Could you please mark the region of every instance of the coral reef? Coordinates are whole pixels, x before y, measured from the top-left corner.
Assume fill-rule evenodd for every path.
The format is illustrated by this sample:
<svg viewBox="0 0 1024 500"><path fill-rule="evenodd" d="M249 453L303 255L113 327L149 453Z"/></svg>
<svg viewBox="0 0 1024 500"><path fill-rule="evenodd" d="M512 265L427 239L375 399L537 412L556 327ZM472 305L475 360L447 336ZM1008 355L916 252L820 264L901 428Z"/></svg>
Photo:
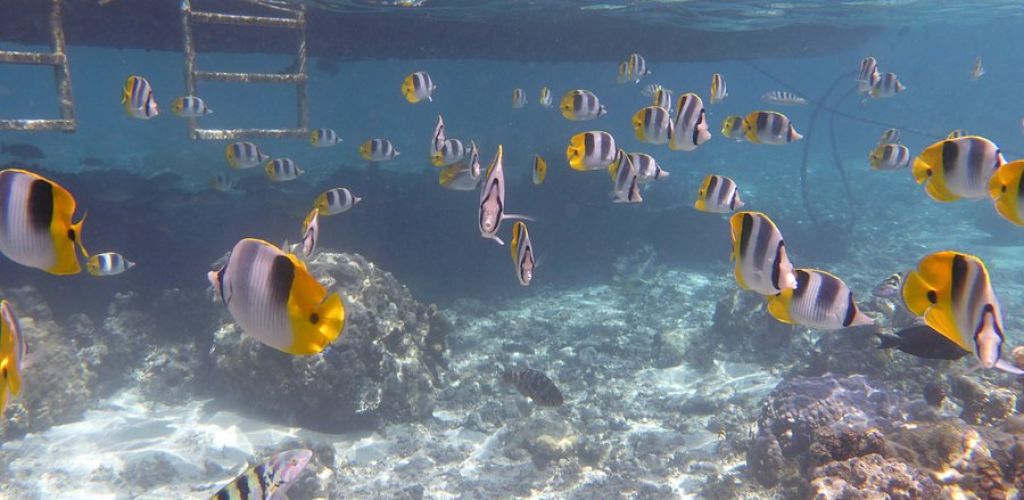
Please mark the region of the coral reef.
<svg viewBox="0 0 1024 500"><path fill-rule="evenodd" d="M435 375L442 365L447 323L437 317L437 309L418 303L394 277L358 255L350 254L320 253L308 265L311 273L330 288L337 288L342 295L346 313L346 324L341 337L321 353L313 356L293 356L276 351L243 334L233 323L224 324L215 334L211 354L214 361L216 377L224 394L229 394L238 404L276 419L320 430L341 431L388 422L417 420L429 416L434 405Z"/></svg>
<svg viewBox="0 0 1024 500"><path fill-rule="evenodd" d="M887 459L876 453L830 463L814 470L810 497L821 500L860 498L886 498L903 500L939 497L940 487L931 478L928 473L896 460Z"/></svg>

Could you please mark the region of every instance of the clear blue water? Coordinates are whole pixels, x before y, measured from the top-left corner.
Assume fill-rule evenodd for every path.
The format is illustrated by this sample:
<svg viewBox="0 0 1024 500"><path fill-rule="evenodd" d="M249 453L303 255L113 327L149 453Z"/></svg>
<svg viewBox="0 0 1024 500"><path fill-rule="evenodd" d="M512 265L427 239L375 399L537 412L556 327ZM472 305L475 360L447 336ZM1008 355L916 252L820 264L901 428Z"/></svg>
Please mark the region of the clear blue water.
<svg viewBox="0 0 1024 500"><path fill-rule="evenodd" d="M1019 24L1024 10L1014 2L717 2L530 2L519 7L504 1L396 4L395 2L307 2L336 12L421 17L423 23L538 15L571 22L592 15L629 22L627 31L608 33L620 51L595 53L585 61L562 60L555 40L550 54L518 53L516 59L477 57L491 43L506 54L516 39L476 39L470 59L450 44L433 58L395 56L385 59L359 57L359 46L344 49L356 57L310 56L310 127L332 127L344 141L335 148L313 149L305 140L256 140L269 155L294 159L307 172L299 181L269 188L260 170L230 172L223 157L224 141L190 141L183 120L170 114L170 101L184 92L181 52L68 43L78 128L75 133L0 131L0 144L34 144L47 156L27 163L73 191L81 212L89 211L83 239L92 252L119 250L139 265L117 278L55 277L0 259L0 290L31 286L50 304L59 323L81 312L100 319L118 294L132 293L152 301L170 287L196 297L207 295L206 270L241 237L296 241L301 220L317 192L346 185L365 200L349 213L321 221L321 249L357 253L394 274L420 302L448 307L470 298L488 304L542 303L582 287L607 285L615 275L614 262L652 245L659 267L725 281L731 272L728 229L724 218L691 209L702 177L712 172L736 179L748 209L769 213L785 234L791 257L802 266L832 270L864 297L886 274L910 267L926 253L951 247L986 259L998 292L1001 286L1009 339L1020 341L1023 229L997 218L987 200L937 204L906 173L870 171L866 157L887 125L902 128L904 142L914 154L959 127L999 143L1008 160L1024 157ZM481 239L476 224L477 192L450 192L437 186L437 170L428 163L428 143L437 115L444 115L448 136L477 141L486 164L499 144L504 147L508 211L533 216L530 231L541 265L530 288L516 283L507 249ZM566 167L565 150L570 135L587 130L608 130L625 150L652 153L672 176L647 187L641 207L612 204L605 173L578 173ZM629 118L650 100L639 92L649 82L704 95L713 139L689 154L641 143L633 136ZM289 127L295 123L295 97L291 86L199 83L199 93L216 113L200 120L204 127ZM647 58L653 73L639 85L615 83L616 65L635 49L631 37L643 30L644 41L670 25L698 32L701 43L716 47L739 33L758 32L757 42L720 49L721 57ZM732 142L718 134L723 117L768 108L759 97L771 90L790 90L810 99L811 105L781 109L807 138L807 157L802 143L774 147ZM0 118L57 118L50 69L2 64L0 68ZM876 56L883 71L895 71L909 89L895 98L865 102L848 94L860 58ZM536 102L542 86L551 88L555 101L569 89L584 88L597 93L609 114L590 122L570 122ZM274 72L288 67L291 57L253 47L248 53L201 52L198 67L208 70ZM148 122L127 117L118 102L125 77L143 74L152 85L162 114ZM405 74L428 70L437 86L432 102L409 105L398 91ZM371 169L357 154L358 145L372 137L388 137L403 154L396 160ZM751 58L760 44L771 47L777 33L810 25L822 39L809 38L770 58ZM242 189L225 197L207 197L208 182L219 173L243 178ZM858 44L823 51L830 26L866 32ZM163 324L158 336L210 342L212 332ZM726 77L730 96L721 104L706 104L712 72ZM529 178L534 153L545 157L550 169L544 185L534 186ZM854 226L845 196L834 155L838 156L853 194ZM42 50L47 47L6 40L0 32L0 50ZM979 82L968 79L974 57L983 56L986 74ZM527 91L528 106L512 110L510 93L519 86ZM807 182L811 209L825 223L816 225L801 200L801 182ZM336 75L315 67L319 57L339 62ZM693 309L709 308L718 297L711 296ZM680 54L700 53L702 45L682 48ZM100 158L103 166L82 165L85 158ZM421 39L421 51L431 48L432 39ZM829 121L834 120L835 141L830 140ZM813 129L809 119L823 105ZM170 172L164 181L144 181ZM831 98L821 100L837 80ZM566 303L566 311L586 306Z"/></svg>

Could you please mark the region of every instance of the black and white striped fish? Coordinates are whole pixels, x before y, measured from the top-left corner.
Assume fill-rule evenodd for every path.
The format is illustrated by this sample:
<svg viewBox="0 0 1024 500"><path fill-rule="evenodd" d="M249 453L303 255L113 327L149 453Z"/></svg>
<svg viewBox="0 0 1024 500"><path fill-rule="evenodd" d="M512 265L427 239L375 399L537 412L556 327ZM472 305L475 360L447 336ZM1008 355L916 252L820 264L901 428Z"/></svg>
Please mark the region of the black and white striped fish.
<svg viewBox="0 0 1024 500"><path fill-rule="evenodd" d="M135 263L130 261L121 254L113 252L107 252L90 256L86 264L87 271L94 276L112 276L120 274L135 266Z"/></svg>
<svg viewBox="0 0 1024 500"><path fill-rule="evenodd" d="M407 76L402 82L401 91L409 103L417 103L426 100L432 102L432 94L437 88L429 74L424 71L417 71Z"/></svg>
<svg viewBox="0 0 1024 500"><path fill-rule="evenodd" d="M692 151L709 140L711 136L706 118L704 105L702 99L694 93L686 93L679 96L677 101L672 134L669 141L670 150Z"/></svg>
<svg viewBox="0 0 1024 500"><path fill-rule="evenodd" d="M147 80L143 77L133 75L127 78L123 88L121 103L129 116L144 120L152 118L159 114L157 103L154 97L152 88Z"/></svg>
<svg viewBox="0 0 1024 500"><path fill-rule="evenodd" d="M807 105L807 100L788 91L779 91L777 90L764 93L761 97L762 101L770 104L786 106L797 105Z"/></svg>
<svg viewBox="0 0 1024 500"><path fill-rule="evenodd" d="M294 180L301 176L304 172L291 158L279 158L269 161L265 166L265 173L269 180L273 182L282 182Z"/></svg>
<svg viewBox="0 0 1024 500"><path fill-rule="evenodd" d="M886 98L895 96L897 94L906 90L906 86L902 83L896 74L890 72L882 75L872 86L869 95L874 98Z"/></svg>
<svg viewBox="0 0 1024 500"><path fill-rule="evenodd" d="M343 188L334 188L320 194L315 200L314 205L319 210L322 215L329 216L340 214L349 210L355 205L362 201L362 198L353 195L349 189Z"/></svg>
<svg viewBox="0 0 1024 500"><path fill-rule="evenodd" d="M615 161L609 168L609 173L613 181L613 188L612 195L614 203L642 203L642 198L639 186L640 182L637 169L632 160L632 157L623 150L619 149Z"/></svg>
<svg viewBox="0 0 1024 500"><path fill-rule="evenodd" d="M202 98L195 96L184 96L179 97L172 101L171 108L172 112L177 116L187 118L194 118L204 116L213 113Z"/></svg>
<svg viewBox="0 0 1024 500"><path fill-rule="evenodd" d="M338 144L341 140L340 138L334 130L329 128L321 128L312 131L310 135L310 142L313 147L323 148L324 147L332 147Z"/></svg>
<svg viewBox="0 0 1024 500"><path fill-rule="evenodd" d="M308 271L304 263L293 254L286 253L274 245L260 239L246 238L236 243L222 269L208 273L208 279L227 307L232 317L245 334L279 351L297 355L318 354L341 335L345 319L344 307L337 292L330 294Z"/></svg>
<svg viewBox="0 0 1024 500"><path fill-rule="evenodd" d="M251 142L236 142L228 145L225 149L225 156L230 167L236 169L244 169L253 168L264 164L270 157L262 152L257 145Z"/></svg>
<svg viewBox="0 0 1024 500"><path fill-rule="evenodd" d="M583 89L576 89L568 92L564 95L560 103L560 109L564 118L573 121L583 121L595 119L607 113L606 109L600 102L597 96L591 91Z"/></svg>
<svg viewBox="0 0 1024 500"><path fill-rule="evenodd" d="M735 261L734 274L740 287L747 290L752 290L766 296L776 295L783 290L796 287L796 279L793 271L794 267L788 258L782 234L768 216L762 213L745 211L736 213L730 217L732 248L731 259Z"/></svg>
<svg viewBox="0 0 1024 500"><path fill-rule="evenodd" d="M521 88L514 88L512 95L512 107L515 109L523 108L527 104L527 100L525 91Z"/></svg>
<svg viewBox="0 0 1024 500"><path fill-rule="evenodd" d="M719 73L714 73L712 76L712 80L710 89L709 98L710 104L716 104L723 101L728 95L728 94L725 78Z"/></svg>
<svg viewBox="0 0 1024 500"><path fill-rule="evenodd" d="M266 461L248 470L234 479L215 494L210 500L282 500L287 498L286 493L298 478L312 457L312 451L307 449L297 449L278 453Z"/></svg>
<svg viewBox="0 0 1024 500"><path fill-rule="evenodd" d="M647 106L637 111L632 118L633 129L637 139L642 142L652 144L663 144L668 143L672 135L674 125L668 110L664 108L653 106Z"/></svg>
<svg viewBox="0 0 1024 500"><path fill-rule="evenodd" d="M750 142L758 144L780 145L790 143L801 139L804 137L796 131L794 126L786 115L773 111L756 111L751 113L743 120L742 129L746 139Z"/></svg>
<svg viewBox="0 0 1024 500"><path fill-rule="evenodd" d="M77 223L71 222L76 209L76 202L71 193L53 181L31 172L19 169L6 169L0 172L0 252L18 264L39 269L55 275L77 274L81 272L77 251L89 257L81 241L84 218Z"/></svg>
<svg viewBox="0 0 1024 500"><path fill-rule="evenodd" d="M900 131L896 128L889 128L883 132L878 142L878 146L885 144L899 144L901 136Z"/></svg>
<svg viewBox="0 0 1024 500"><path fill-rule="evenodd" d="M536 265L532 244L526 224L522 221L516 221L513 226L512 237L510 244L511 255L515 266L516 277L522 286L528 286L533 278Z"/></svg>
<svg viewBox="0 0 1024 500"><path fill-rule="evenodd" d="M869 163L872 169L879 170L896 170L908 167L911 159L911 155L909 150L906 146L899 144L882 144L874 149L869 155Z"/></svg>
<svg viewBox="0 0 1024 500"><path fill-rule="evenodd" d="M638 179L640 183L647 183L656 180L667 178L670 173L662 169L654 157L644 153L629 153L629 156L633 163L637 171Z"/></svg>
<svg viewBox="0 0 1024 500"><path fill-rule="evenodd" d="M709 174L705 178L698 192L695 208L700 211L711 213L730 213L745 205L740 199L737 184L730 178L714 174Z"/></svg>
<svg viewBox="0 0 1024 500"><path fill-rule="evenodd" d="M370 139L366 141L360 146L359 151L361 157L368 161L375 162L379 162L391 160L400 155L400 153L389 140L377 138L378 139Z"/></svg>
<svg viewBox="0 0 1024 500"><path fill-rule="evenodd" d="M443 168L439 175L439 183L441 186L451 190L466 191L470 191L477 188L481 179L481 166L479 160L479 153L475 142L471 141L467 160L453 164Z"/></svg>
<svg viewBox="0 0 1024 500"><path fill-rule="evenodd" d="M511 214L505 213L505 182L503 164L503 146L499 145L497 151L488 168L485 181L481 187L478 208L478 225L482 237L495 240L499 244L503 246L503 242L497 235L502 220L517 219L532 220L524 215Z"/></svg>
<svg viewBox="0 0 1024 500"><path fill-rule="evenodd" d="M866 94L870 92L874 84L880 77L877 61L874 57L868 56L861 60L857 80L859 94Z"/></svg>
<svg viewBox="0 0 1024 500"><path fill-rule="evenodd" d="M779 294L768 297L768 312L781 322L800 325L816 329L829 330L874 324L874 320L860 311L848 286L838 277L823 271L811 269L795 269L796 288L783 290Z"/></svg>
<svg viewBox="0 0 1024 500"><path fill-rule="evenodd" d="M605 170L616 160L617 147L615 139L610 133L603 131L588 131L576 134L571 139L566 151L566 156L571 168L578 171Z"/></svg>

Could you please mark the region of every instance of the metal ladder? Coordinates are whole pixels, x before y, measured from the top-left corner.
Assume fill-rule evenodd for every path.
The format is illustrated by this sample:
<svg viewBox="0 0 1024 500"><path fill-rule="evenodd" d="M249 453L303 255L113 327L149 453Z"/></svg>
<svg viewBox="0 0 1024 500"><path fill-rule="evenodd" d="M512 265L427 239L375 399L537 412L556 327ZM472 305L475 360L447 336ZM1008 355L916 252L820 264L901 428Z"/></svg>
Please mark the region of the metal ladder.
<svg viewBox="0 0 1024 500"><path fill-rule="evenodd" d="M190 0L182 0L181 4L185 59L185 86L187 95L196 95L197 81L211 81L249 83L284 83L297 85L297 104L298 122L296 128L276 129L243 128L233 129L206 129L197 127L197 121L194 117L188 120L188 136L194 140L228 140L250 138L303 138L309 135L307 96L308 84L306 43L306 7L300 3L295 9L271 5L265 2L253 2L260 5L292 14L295 17L274 17L239 15L193 11ZM295 73L284 74L268 73L232 73L196 70L196 53L192 33L192 22L200 23L287 28L296 30L298 38Z"/></svg>
<svg viewBox="0 0 1024 500"><path fill-rule="evenodd" d="M56 130L68 132L75 132L77 128L68 59L65 53L65 41L62 22L61 0L51 0L51 9L49 19L52 53L36 52L0 51L0 63L40 65L49 65L53 67L57 90L61 119L0 119L0 130L33 131L47 131Z"/></svg>

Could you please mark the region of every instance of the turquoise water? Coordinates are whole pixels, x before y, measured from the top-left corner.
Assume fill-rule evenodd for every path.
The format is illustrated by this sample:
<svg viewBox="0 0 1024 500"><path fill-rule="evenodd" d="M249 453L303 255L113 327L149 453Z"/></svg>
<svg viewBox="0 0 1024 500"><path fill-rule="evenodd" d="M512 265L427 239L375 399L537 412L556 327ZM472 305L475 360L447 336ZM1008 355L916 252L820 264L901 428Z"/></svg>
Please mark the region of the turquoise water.
<svg viewBox="0 0 1024 500"><path fill-rule="evenodd" d="M68 188L88 217L81 237L90 252L120 251L138 265L117 277L55 276L0 258L0 291L18 310L33 359L22 394L0 416L0 496L12 498L182 498L210 496L245 468L288 448L313 448L314 457L290 498L801 498L818 491L807 456L784 450L796 472L782 486L760 483L749 451L769 427L760 411L772 388L801 376L871 376L900 396L902 416L880 426L895 443L898 427L935 423L908 409L930 380L950 380L952 397L939 416L982 434L1009 426L1015 410L974 423L960 411L973 403L957 394L955 378L978 361L926 362L900 352L879 361L872 333L898 331L897 304L870 296L885 276L911 268L928 253L948 249L974 254L986 263L1004 314L1004 359L1022 339L1024 229L996 216L990 199L935 203L906 171L873 172L866 158L885 128L898 126L912 155L960 128L996 142L1008 161L1024 157L1018 28L1024 11L1014 3L878 2L660 2L509 5L505 2L397 5L381 2L310 2L310 15L399 15L404 23L454 23L450 39L405 37L418 46L380 58L360 55L358 46L310 54L309 126L333 128L344 141L334 148L313 149L305 139L255 139L272 158L290 157L306 171L298 181L271 185L260 170L231 171L224 158L225 141L192 141L169 103L184 92L182 53L68 38L77 130L73 133L0 131L2 144L32 144L45 158L0 157L0 164L27 168ZM317 193L346 186L364 200L347 213L320 219L319 255L308 267L330 292L339 291L349 317L340 339L321 354L292 357L243 335L205 277L241 237L293 242ZM879 326L833 333L783 326L768 316L754 292L736 292L727 216L695 212L692 206L703 177L714 172L736 180L746 209L765 212L778 224L795 265L826 270L842 278ZM484 168L502 144L509 213L525 214L538 264L530 287L518 284L509 255L512 220L501 224L505 247L479 237L476 193L443 190L429 161L429 137L440 113L449 136L479 145ZM645 186L641 205L612 204L607 173L572 171L564 152L573 133L607 130L626 151L651 153L671 176ZM703 96L712 139L689 153L635 139L629 119L651 100L639 91L651 82ZM290 127L295 123L295 92L289 85L199 83L198 93L215 113L198 119L205 128ZM585 60L565 60L574 40L556 39L549 25L521 37L552 37L550 53L515 51L536 42L478 37L494 19L545 16L581 31L615 20L630 29L612 33L618 52L595 48ZM49 68L0 64L0 118L58 118ZM722 119L761 109L782 110L806 139L782 146L737 143L720 136ZM672 26L691 32L677 57L647 57L652 73L639 84L616 84L617 64ZM201 50L197 66L203 70L279 72L293 61L269 46L230 52ZM559 409L536 408L491 372L526 366L545 372L568 396ZM866 99L852 93L858 61L876 56L882 72L895 71L908 90L890 99ZM161 115L147 121L127 117L119 101L125 77L135 74L151 82ZM557 111L559 97L576 87L594 91L609 113L591 122L567 122ZM427 70L437 86L432 102L408 104L399 91L404 76ZM388 137L402 154L396 160L370 166L356 150L363 140ZM994 394L1020 394L1012 376L981 369L970 374ZM808 98L807 106L772 107L760 95L778 89ZM754 56L797 28L810 35L765 58ZM706 96L715 72L727 79L729 96L713 106ZM864 32L857 43L835 48L829 28ZM208 182L219 173L240 179L232 193L212 192ZM549 170L542 186L530 181L534 154L545 157ZM469 50L454 31L483 18ZM0 50L48 50L3 37ZM510 106L513 88L524 88L529 103L520 110ZM551 88L555 108L543 108L536 102L542 86ZM984 58L985 76L973 82L969 73L976 56ZM74 464L95 450L98 467ZM367 52L386 45L383 40L364 40ZM491 44L498 57L479 58Z"/></svg>

